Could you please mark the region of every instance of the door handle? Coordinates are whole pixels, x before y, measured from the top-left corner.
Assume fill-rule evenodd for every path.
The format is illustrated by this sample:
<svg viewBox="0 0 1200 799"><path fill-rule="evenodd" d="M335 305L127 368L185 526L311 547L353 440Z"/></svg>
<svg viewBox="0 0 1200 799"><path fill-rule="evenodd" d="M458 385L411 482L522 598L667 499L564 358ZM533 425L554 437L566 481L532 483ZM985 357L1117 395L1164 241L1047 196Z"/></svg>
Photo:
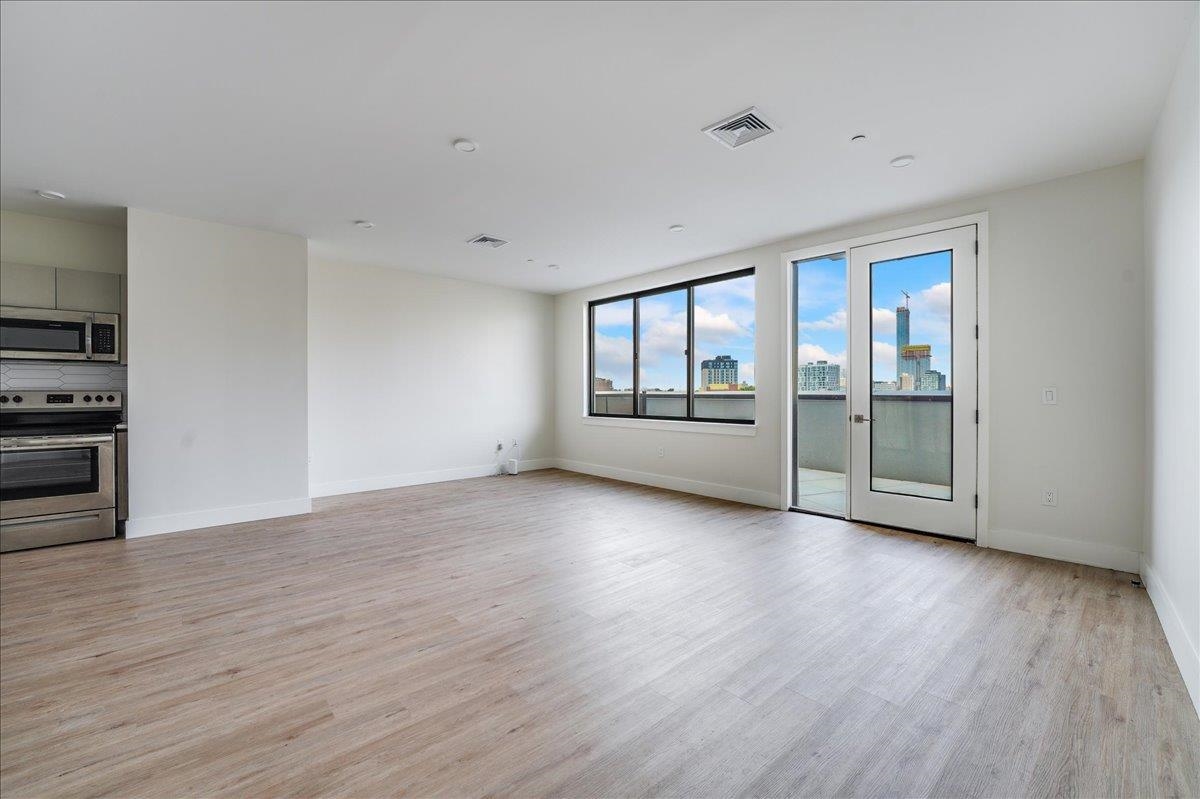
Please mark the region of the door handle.
<svg viewBox="0 0 1200 799"><path fill-rule="evenodd" d="M874 418L867 417L863 414L855 414L850 417L852 422L861 424L861 423L874 421Z"/></svg>
<svg viewBox="0 0 1200 799"><path fill-rule="evenodd" d="M111 433L101 435L53 436L0 439L0 451L9 452L18 452L51 449L59 449L97 445L112 444L115 439Z"/></svg>

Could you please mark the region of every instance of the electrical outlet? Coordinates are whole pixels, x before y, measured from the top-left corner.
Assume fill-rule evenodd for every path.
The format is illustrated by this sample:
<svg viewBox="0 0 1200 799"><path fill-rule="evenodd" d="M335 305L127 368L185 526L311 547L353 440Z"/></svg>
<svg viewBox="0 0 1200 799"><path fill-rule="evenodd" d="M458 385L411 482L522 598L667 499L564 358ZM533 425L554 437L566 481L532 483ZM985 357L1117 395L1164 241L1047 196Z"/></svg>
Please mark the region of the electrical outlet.
<svg viewBox="0 0 1200 799"><path fill-rule="evenodd" d="M661 458L665 456L665 448L661 446L657 448L657 455Z"/></svg>
<svg viewBox="0 0 1200 799"><path fill-rule="evenodd" d="M1057 490L1053 488L1048 488L1042 490L1042 496L1041 505L1049 507L1057 507Z"/></svg>

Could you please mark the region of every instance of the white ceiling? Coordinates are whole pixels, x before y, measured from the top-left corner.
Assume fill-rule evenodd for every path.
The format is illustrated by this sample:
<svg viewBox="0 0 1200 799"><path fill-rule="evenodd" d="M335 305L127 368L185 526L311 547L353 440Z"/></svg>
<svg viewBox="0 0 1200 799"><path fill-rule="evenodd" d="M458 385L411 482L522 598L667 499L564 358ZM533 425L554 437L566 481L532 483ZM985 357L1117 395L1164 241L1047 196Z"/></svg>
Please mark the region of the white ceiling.
<svg viewBox="0 0 1200 799"><path fill-rule="evenodd" d="M873 216L1129 161L1141 157L1196 4L1191 2L981 3L267 3L4 3L0 23L0 202L5 208L107 222L114 207L129 206L308 236L319 254L548 292L568 290ZM732 152L700 133L703 126L753 105L782 130ZM501 250L478 250L463 241L481 232L512 240ZM480 151L467 156L449 147L459 135L478 140ZM67 192L70 202L52 204L31 193L41 187ZM891 157L912 153L918 160L905 170L888 167ZM374 220L376 230L357 230L354 219ZM870 137L864 145L848 143L860 131Z"/></svg>

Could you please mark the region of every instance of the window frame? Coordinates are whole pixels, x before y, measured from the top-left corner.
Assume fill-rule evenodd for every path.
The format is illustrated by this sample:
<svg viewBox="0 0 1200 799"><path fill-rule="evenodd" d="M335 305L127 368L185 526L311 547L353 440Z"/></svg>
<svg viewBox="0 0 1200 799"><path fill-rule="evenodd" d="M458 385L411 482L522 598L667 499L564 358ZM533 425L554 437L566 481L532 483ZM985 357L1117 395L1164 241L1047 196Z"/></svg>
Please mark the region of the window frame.
<svg viewBox="0 0 1200 799"><path fill-rule="evenodd" d="M587 303L588 335L587 416L604 419L632 419L738 425L755 425L757 421L757 388L755 392L755 413L753 419L723 419L694 416L695 370L694 289L699 286L756 275L756 267L752 266L732 271L592 300ZM640 370L640 299L685 289L687 293L687 310L686 355L687 368L686 417L639 414ZM632 414L597 413L595 409L595 307L625 300L632 300ZM755 329L755 348L757 348L757 329Z"/></svg>

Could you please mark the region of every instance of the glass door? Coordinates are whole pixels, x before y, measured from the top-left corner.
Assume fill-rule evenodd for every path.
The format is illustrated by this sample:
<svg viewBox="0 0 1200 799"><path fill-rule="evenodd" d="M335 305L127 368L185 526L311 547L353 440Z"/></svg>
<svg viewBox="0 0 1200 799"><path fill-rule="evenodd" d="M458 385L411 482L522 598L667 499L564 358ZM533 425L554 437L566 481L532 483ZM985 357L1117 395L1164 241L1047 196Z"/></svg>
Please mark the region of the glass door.
<svg viewBox="0 0 1200 799"><path fill-rule="evenodd" d="M849 250L850 386L848 418L850 445L849 516L853 519L971 539L975 538L977 415L976 300L976 227L968 226L853 248Z"/></svg>
<svg viewBox="0 0 1200 799"><path fill-rule="evenodd" d="M792 506L809 512L845 517L847 512L847 352L847 261L845 253L834 254L792 261L794 296L794 371L792 378L794 478Z"/></svg>

